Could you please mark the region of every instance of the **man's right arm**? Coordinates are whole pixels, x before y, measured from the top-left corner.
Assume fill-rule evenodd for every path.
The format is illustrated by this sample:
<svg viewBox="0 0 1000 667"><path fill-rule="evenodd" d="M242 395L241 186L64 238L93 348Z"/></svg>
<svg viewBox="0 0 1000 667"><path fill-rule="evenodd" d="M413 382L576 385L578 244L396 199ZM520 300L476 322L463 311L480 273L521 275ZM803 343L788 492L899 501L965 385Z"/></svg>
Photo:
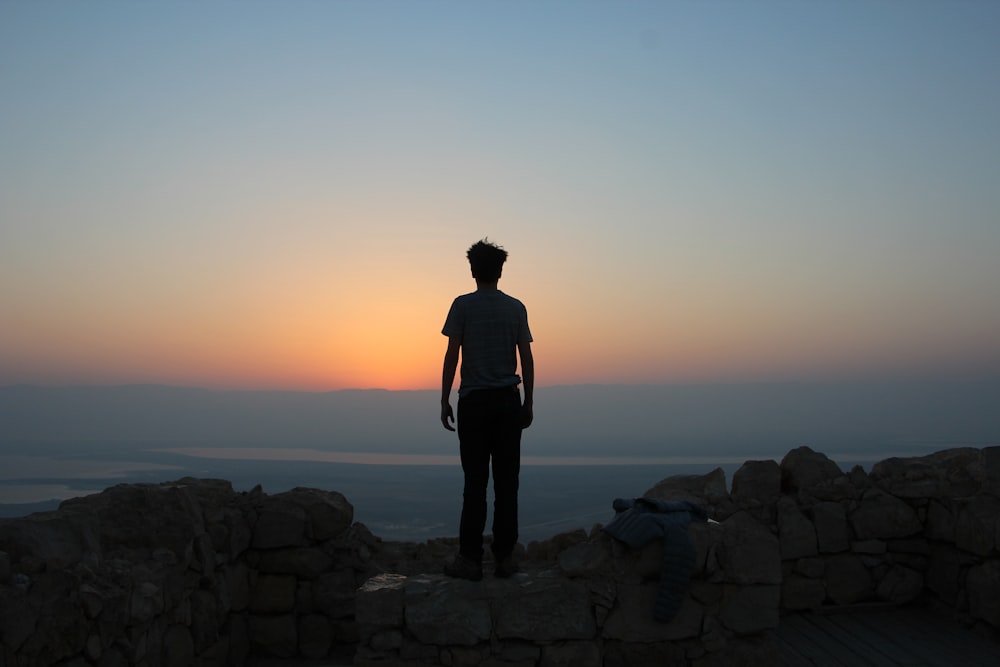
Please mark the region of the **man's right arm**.
<svg viewBox="0 0 1000 667"><path fill-rule="evenodd" d="M450 337L444 358L442 374L441 417L442 424L447 430L454 431L455 427L451 425L455 422L454 414L450 402L450 396L459 359L460 341L459 337Z"/></svg>

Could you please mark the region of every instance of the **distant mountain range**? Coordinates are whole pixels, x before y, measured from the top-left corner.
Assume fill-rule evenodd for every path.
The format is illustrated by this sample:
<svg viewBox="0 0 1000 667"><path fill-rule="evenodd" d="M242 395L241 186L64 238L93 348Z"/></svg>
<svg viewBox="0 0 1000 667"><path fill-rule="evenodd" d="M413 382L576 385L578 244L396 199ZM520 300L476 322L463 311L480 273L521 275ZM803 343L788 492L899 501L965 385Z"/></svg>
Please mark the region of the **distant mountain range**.
<svg viewBox="0 0 1000 667"><path fill-rule="evenodd" d="M876 452L880 455L967 445L977 447L1000 444L1000 384L999 380L978 382L813 384L791 383L712 385L587 385L544 387L536 389L534 424L524 437L523 452L538 456L709 456L776 457L801 444L822 451ZM326 393L275 391L227 391L142 385L105 387L0 386L0 450L7 454L31 445L32 451L59 450L78 442L99 442L114 446L296 446L328 450L434 454L454 454L456 437L439 426L438 391L345 390Z"/></svg>

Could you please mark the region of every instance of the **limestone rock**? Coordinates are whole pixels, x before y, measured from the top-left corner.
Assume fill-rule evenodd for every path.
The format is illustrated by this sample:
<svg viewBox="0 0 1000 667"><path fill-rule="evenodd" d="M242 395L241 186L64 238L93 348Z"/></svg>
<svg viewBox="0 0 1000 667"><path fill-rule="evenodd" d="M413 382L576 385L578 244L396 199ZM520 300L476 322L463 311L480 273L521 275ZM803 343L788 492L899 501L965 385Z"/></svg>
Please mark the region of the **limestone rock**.
<svg viewBox="0 0 1000 667"><path fill-rule="evenodd" d="M749 507L757 505L765 505L775 502L781 493L781 469L777 462L772 460L763 460L759 461L746 461L734 474L732 482L732 499L739 507Z"/></svg>
<svg viewBox="0 0 1000 667"><path fill-rule="evenodd" d="M857 508L848 517L858 540L902 538L922 533L923 525L913 508L901 499L879 490L873 490L865 493Z"/></svg>
<svg viewBox="0 0 1000 667"><path fill-rule="evenodd" d="M850 531L846 511L842 503L835 502L820 502L812 507L812 520L815 527L818 549L820 553L836 553L848 550L850 543Z"/></svg>
<svg viewBox="0 0 1000 667"><path fill-rule="evenodd" d="M813 489L825 483L831 482L844 474L837 464L821 453L817 453L807 446L802 446L788 452L780 463L783 491L791 493Z"/></svg>
<svg viewBox="0 0 1000 667"><path fill-rule="evenodd" d="M652 583L633 585L619 586L618 602L616 607L609 615L604 625L603 634L604 638L635 642L650 642L680 639L699 636L701 630L704 612L704 607L689 596L685 597L676 615L667 623L656 622L653 617L653 611L659 590L659 585Z"/></svg>
<svg viewBox="0 0 1000 667"><path fill-rule="evenodd" d="M796 575L792 575L785 578L781 586L781 608L792 610L803 610L820 608L826 597L826 591L823 579L810 578Z"/></svg>
<svg viewBox="0 0 1000 667"><path fill-rule="evenodd" d="M644 497L668 500L685 500L705 506L716 506L729 502L725 472L719 467L709 473L702 475L676 475L664 479L645 492Z"/></svg>
<svg viewBox="0 0 1000 667"><path fill-rule="evenodd" d="M902 604L916 599L922 593L924 583L923 576L918 572L912 569L900 566L893 566L879 581L876 589L876 593L879 599L898 604Z"/></svg>
<svg viewBox="0 0 1000 667"><path fill-rule="evenodd" d="M756 634L778 626L779 620L780 586L774 585L757 585L748 587L729 587L725 596L720 615L720 619L724 625L738 635Z"/></svg>
<svg viewBox="0 0 1000 667"><path fill-rule="evenodd" d="M515 577L506 581L496 582L491 592L492 615L495 620L497 636L501 639L515 638L539 641L586 639L591 640L596 637L596 628L593 614L590 609L590 597L588 587L574 580L567 580L557 577L524 579Z"/></svg>
<svg viewBox="0 0 1000 667"><path fill-rule="evenodd" d="M956 533L956 544L961 548L977 555L984 556L993 552L997 545L998 533L1000 533L1000 499L986 495L979 495L960 508L955 529Z"/></svg>
<svg viewBox="0 0 1000 667"><path fill-rule="evenodd" d="M446 577L442 575L422 575L409 578L404 582L404 615L407 629L417 640L426 645L448 645L473 646L490 638L492 630L492 621L487 590L483 582L470 582Z"/></svg>
<svg viewBox="0 0 1000 667"><path fill-rule="evenodd" d="M727 582L746 584L780 584L782 576L781 569L781 558L778 538L758 523L747 512L739 512L723 522L724 534L719 557L720 565Z"/></svg>
<svg viewBox="0 0 1000 667"><path fill-rule="evenodd" d="M871 479L881 490L901 498L931 498L947 496L956 497L971 496L979 490L984 479L979 450L972 448L957 448L937 452L923 457L891 458L876 463L872 468Z"/></svg>
<svg viewBox="0 0 1000 667"><path fill-rule="evenodd" d="M795 501L789 497L782 497L777 504L779 537L781 558L787 560L814 556L818 553L816 529L813 524L802 512Z"/></svg>
<svg viewBox="0 0 1000 667"><path fill-rule="evenodd" d="M996 629L1000 629L1000 560L991 560L970 568L968 575L969 607L971 615L976 618L984 621Z"/></svg>
<svg viewBox="0 0 1000 667"><path fill-rule="evenodd" d="M840 554L829 558L826 569L825 584L828 596L836 604L854 604L871 598L873 594L872 578L867 568L858 556L851 554Z"/></svg>

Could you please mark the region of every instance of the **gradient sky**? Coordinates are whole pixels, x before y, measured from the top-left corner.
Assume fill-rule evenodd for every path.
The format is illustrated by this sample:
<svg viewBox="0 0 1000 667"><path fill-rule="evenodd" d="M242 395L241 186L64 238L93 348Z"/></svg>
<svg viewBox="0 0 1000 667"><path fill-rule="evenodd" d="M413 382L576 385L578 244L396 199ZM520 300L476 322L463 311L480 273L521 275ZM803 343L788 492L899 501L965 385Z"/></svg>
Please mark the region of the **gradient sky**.
<svg viewBox="0 0 1000 667"><path fill-rule="evenodd" d="M463 252L485 235L511 252L500 287L527 304L540 384L721 382L997 375L1000 360L1000 2L730 2L5 2L0 3L0 385L154 383L215 387L326 390L350 387L429 388L438 386L445 341L439 332L452 297L474 288Z"/></svg>

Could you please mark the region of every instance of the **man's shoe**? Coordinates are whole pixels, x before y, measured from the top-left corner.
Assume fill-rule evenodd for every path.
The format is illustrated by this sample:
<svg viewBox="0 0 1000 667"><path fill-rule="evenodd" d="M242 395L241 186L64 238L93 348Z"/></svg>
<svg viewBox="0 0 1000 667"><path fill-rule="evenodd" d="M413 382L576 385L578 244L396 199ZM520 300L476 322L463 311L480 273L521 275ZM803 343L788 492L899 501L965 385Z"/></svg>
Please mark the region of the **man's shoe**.
<svg viewBox="0 0 1000 667"><path fill-rule="evenodd" d="M459 554L449 563L444 566L444 574L450 577L464 579L472 581L480 581L483 577L482 564Z"/></svg>
<svg viewBox="0 0 1000 667"><path fill-rule="evenodd" d="M517 566L512 555L508 555L496 564L494 575L499 578L507 578L519 572L519 568Z"/></svg>

